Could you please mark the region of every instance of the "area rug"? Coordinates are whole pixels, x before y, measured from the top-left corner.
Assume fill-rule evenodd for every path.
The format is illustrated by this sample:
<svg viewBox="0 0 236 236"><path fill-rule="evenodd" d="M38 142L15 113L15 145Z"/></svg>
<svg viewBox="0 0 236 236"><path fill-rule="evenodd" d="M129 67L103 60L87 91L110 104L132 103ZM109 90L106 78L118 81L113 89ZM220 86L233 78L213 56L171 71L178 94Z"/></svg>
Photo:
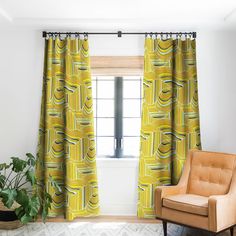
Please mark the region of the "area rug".
<svg viewBox="0 0 236 236"><path fill-rule="evenodd" d="M0 231L0 236L155 236L162 235L162 226L158 224L131 223L114 222L104 223L77 222L72 223L45 223L47 224L39 223L31 223L21 228L17 229L13 231ZM178 229L181 230L181 228L176 227L172 227L176 234L178 233Z"/></svg>
<svg viewBox="0 0 236 236"><path fill-rule="evenodd" d="M0 236L163 236L162 225L160 224L153 224L116 222L102 223L80 222L74 222L72 223L45 223L47 224L39 223L31 223L21 228L14 230L8 231L4 230L0 230ZM210 234L199 231L192 230L175 225L171 224L168 224L168 236L204 236ZM226 233L220 234L225 236L230 234Z"/></svg>

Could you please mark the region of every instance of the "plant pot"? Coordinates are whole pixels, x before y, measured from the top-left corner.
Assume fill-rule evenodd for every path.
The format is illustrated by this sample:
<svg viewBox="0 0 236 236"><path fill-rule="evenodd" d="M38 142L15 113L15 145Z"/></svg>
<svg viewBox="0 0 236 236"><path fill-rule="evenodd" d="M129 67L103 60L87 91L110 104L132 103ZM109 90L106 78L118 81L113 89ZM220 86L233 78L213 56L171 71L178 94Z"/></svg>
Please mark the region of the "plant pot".
<svg viewBox="0 0 236 236"><path fill-rule="evenodd" d="M4 205L0 199L0 229L7 229L7 230L11 229L15 229L23 226L23 225L17 217L14 211L15 208L17 208L17 204L13 204L13 205L10 210L6 207Z"/></svg>

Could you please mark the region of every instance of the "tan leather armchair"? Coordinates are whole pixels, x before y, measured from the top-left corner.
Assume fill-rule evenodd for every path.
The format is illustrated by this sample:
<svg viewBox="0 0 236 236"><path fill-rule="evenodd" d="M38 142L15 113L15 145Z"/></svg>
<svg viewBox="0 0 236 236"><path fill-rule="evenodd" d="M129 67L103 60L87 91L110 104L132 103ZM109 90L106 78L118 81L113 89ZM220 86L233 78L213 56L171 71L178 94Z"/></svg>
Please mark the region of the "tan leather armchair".
<svg viewBox="0 0 236 236"><path fill-rule="evenodd" d="M194 150L190 150L180 181L176 186L163 186L155 188L155 210L157 218L162 220L163 224L164 235L167 236L167 222L170 222L191 227L198 228L211 232L215 235L224 230L230 229L231 235L233 235L233 228L236 223L236 155L230 154Z"/></svg>

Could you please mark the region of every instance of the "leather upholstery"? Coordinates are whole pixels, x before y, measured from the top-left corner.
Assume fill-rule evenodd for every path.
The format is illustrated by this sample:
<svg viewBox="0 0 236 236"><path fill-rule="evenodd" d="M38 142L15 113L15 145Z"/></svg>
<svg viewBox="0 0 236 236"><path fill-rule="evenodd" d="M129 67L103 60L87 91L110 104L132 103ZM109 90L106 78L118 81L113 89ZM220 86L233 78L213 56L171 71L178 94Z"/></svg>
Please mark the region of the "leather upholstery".
<svg viewBox="0 0 236 236"><path fill-rule="evenodd" d="M208 217L203 216L195 214L193 214L181 211L174 210L169 208L163 207L162 212L163 210L163 213L162 218L165 219L182 224L186 224L190 226L199 228L203 229L207 229L208 227Z"/></svg>
<svg viewBox="0 0 236 236"><path fill-rule="evenodd" d="M180 194L178 195L174 195L163 198L163 206L168 208L186 212L199 215L208 216L208 197L198 196L200 195L186 194Z"/></svg>
<svg viewBox="0 0 236 236"><path fill-rule="evenodd" d="M188 193L192 194L196 194L208 197L212 195L219 195L226 194L229 189L234 167L235 155L231 155L227 154L222 155L221 153L214 153L214 154L206 152L197 151L193 153L191 164L191 170L189 178L189 184Z"/></svg>
<svg viewBox="0 0 236 236"><path fill-rule="evenodd" d="M157 217L160 218L216 232L224 229L236 224L236 155L230 154L210 152L195 150L190 151L181 177L179 183L175 186L165 186L157 187L155 191L155 208Z"/></svg>

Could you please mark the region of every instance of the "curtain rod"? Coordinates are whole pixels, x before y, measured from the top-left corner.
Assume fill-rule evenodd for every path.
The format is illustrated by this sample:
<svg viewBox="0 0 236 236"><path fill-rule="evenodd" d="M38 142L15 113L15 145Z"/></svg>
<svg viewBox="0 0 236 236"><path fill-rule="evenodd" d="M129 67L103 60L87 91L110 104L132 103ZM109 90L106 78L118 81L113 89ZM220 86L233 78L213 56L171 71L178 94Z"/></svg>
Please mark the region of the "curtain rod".
<svg viewBox="0 0 236 236"><path fill-rule="evenodd" d="M84 33L78 32L49 32L43 31L42 33L42 37L45 38L48 36L53 36L60 35L58 36L65 35L67 36L72 35L76 35L74 36L81 35L87 35L85 36L92 35L117 35L118 37L122 37L122 35L146 35L144 36L151 35L158 35L173 36L171 35L180 36L189 36L195 38L196 38L196 32L124 32L120 31L116 32L82 32Z"/></svg>

